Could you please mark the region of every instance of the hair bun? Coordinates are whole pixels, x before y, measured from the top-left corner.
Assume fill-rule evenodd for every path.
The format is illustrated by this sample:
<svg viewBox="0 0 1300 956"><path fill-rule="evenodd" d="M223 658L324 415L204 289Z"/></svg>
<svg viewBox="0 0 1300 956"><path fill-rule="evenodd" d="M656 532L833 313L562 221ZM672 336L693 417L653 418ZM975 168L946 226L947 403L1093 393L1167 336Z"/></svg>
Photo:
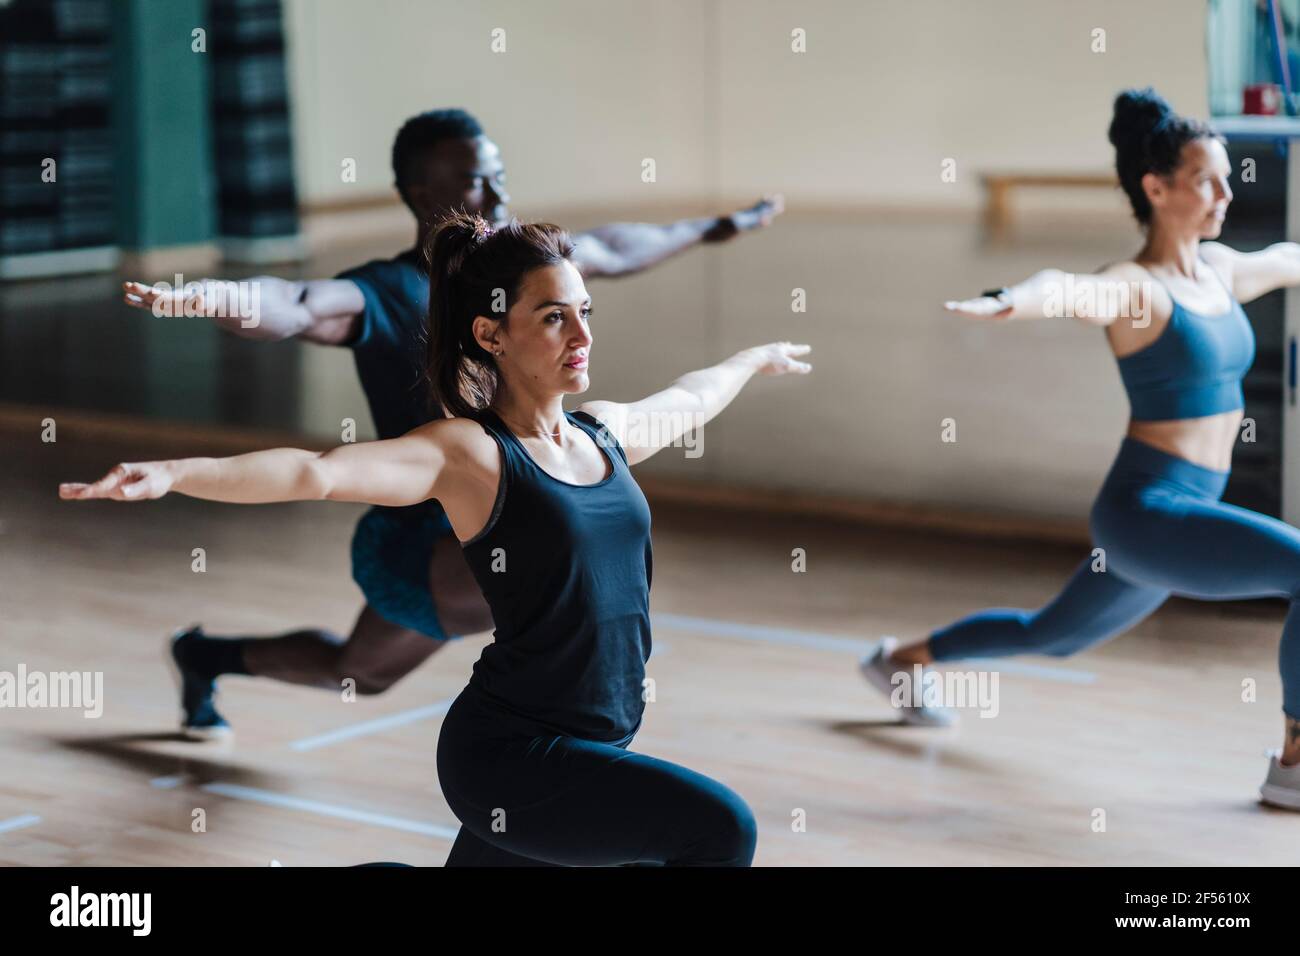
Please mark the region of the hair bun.
<svg viewBox="0 0 1300 956"><path fill-rule="evenodd" d="M1115 167L1119 183L1130 200L1136 219L1144 225L1151 221L1153 210L1142 181L1149 172L1168 177L1181 164L1183 147L1199 138L1218 138L1213 128L1206 122L1178 115L1166 100L1150 87L1124 90L1114 99L1113 114L1108 136L1115 149Z"/></svg>
<svg viewBox="0 0 1300 956"><path fill-rule="evenodd" d="M1161 123L1175 114L1167 101L1151 87L1141 89L1131 89L1121 92L1114 101L1113 116L1108 135L1111 143L1118 148L1132 144L1154 131Z"/></svg>

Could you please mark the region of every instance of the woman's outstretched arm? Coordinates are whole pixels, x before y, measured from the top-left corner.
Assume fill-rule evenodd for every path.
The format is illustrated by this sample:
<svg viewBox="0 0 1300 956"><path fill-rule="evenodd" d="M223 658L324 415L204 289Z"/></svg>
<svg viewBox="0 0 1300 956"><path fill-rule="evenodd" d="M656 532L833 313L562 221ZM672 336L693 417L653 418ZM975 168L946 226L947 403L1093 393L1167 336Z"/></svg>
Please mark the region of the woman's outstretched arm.
<svg viewBox="0 0 1300 956"><path fill-rule="evenodd" d="M1089 324L1106 326L1120 319L1142 319L1148 316L1152 300L1149 273L1132 263L1125 262L1112 265L1093 274L1071 273L1053 269L1043 270L1016 284L1001 290L999 294L985 294L975 298L943 303L947 310L967 317L1005 321L1066 317L1079 319Z"/></svg>
<svg viewBox="0 0 1300 956"><path fill-rule="evenodd" d="M124 501L156 499L172 491L198 498L244 504L307 500L336 500L395 506L411 505L435 497L439 480L445 476L449 448L465 425L443 420L424 425L397 439L343 445L322 453L292 448L279 448L224 458L196 458L119 464L95 483L61 483L60 498L79 500L103 498Z"/></svg>
<svg viewBox="0 0 1300 956"><path fill-rule="evenodd" d="M1278 242L1256 252L1244 253L1217 242L1206 242L1201 245L1203 257L1222 274L1230 285L1234 296L1239 302L1246 303L1278 289L1300 285L1300 244L1292 242Z"/></svg>
<svg viewBox="0 0 1300 956"><path fill-rule="evenodd" d="M622 444L630 465L645 460L661 449L673 444L687 432L700 427L721 412L736 396L753 375L807 374L812 366L795 358L810 352L810 345L779 342L746 349L717 365L685 374L665 389L634 403L595 401L585 403L579 409L601 420Z"/></svg>

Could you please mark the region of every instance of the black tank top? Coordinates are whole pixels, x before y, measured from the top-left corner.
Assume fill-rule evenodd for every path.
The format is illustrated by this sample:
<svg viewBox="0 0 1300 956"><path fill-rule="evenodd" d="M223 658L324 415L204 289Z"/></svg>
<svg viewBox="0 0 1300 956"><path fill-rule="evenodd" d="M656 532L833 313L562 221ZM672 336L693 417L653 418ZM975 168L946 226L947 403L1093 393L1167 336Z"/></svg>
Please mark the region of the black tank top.
<svg viewBox="0 0 1300 956"><path fill-rule="evenodd" d="M600 741L627 739L639 726L643 710L644 665L650 654L649 594L652 572L650 509L617 440L597 419L583 412L565 413L567 420L590 435L613 468L608 477L593 485L575 485L556 478L538 466L522 444L495 413L484 409L476 419L501 448L503 468L493 512L485 528L462 548L495 619L495 637L475 665L468 689L502 710L550 731Z"/></svg>

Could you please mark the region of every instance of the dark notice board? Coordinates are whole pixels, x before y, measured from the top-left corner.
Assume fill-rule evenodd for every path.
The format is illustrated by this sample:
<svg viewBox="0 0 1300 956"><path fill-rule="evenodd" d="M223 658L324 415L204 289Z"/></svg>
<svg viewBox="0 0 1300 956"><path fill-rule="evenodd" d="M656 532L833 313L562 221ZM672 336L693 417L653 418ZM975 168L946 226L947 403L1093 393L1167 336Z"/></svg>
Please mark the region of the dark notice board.
<svg viewBox="0 0 1300 956"><path fill-rule="evenodd" d="M1257 343L1256 361L1244 381L1245 416L1255 421L1255 442L1239 442L1233 456L1233 471L1223 500L1272 516L1281 517L1285 351L1284 291L1276 291L1244 306L1255 332ZM1293 141L1283 137L1233 137L1229 139L1228 150L1233 168L1231 186L1235 195L1222 232L1221 241L1242 252L1255 251L1285 239L1288 192L1287 153ZM1254 182L1243 181L1243 161L1254 160Z"/></svg>

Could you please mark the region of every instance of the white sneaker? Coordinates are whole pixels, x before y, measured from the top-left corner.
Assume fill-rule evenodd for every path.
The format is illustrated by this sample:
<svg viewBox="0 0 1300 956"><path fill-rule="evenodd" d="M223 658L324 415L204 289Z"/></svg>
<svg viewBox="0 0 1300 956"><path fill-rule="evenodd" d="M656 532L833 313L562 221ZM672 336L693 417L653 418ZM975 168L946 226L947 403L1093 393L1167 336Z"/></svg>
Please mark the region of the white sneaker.
<svg viewBox="0 0 1300 956"><path fill-rule="evenodd" d="M1293 810L1300 810L1300 765L1284 766L1279 762L1281 751L1275 750L1269 752L1270 762L1266 779L1260 789L1261 800L1266 803L1273 806Z"/></svg>
<svg viewBox="0 0 1300 956"><path fill-rule="evenodd" d="M925 726L951 726L957 722L957 715L949 708L927 706L923 703L895 706L893 698L896 688L903 685L895 681L895 674L903 675L902 682L911 682L912 671L899 668L888 660L899 643L896 637L888 636L883 638L876 649L862 658L859 667L863 677L886 697L899 713L902 721L909 724ZM921 695L909 695L908 697L919 699Z"/></svg>

